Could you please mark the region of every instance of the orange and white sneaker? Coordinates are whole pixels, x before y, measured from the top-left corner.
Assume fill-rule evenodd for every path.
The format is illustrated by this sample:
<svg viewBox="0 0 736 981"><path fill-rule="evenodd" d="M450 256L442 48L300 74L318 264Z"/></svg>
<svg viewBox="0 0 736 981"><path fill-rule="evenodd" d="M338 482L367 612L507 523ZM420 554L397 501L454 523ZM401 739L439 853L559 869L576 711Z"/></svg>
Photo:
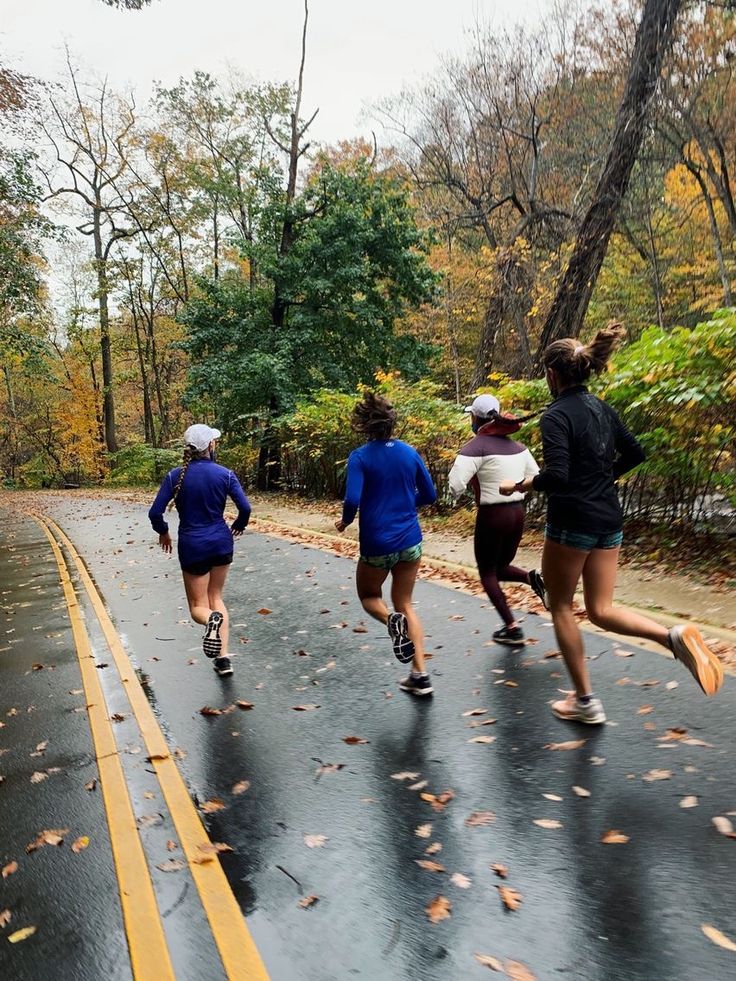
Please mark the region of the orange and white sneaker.
<svg viewBox="0 0 736 981"><path fill-rule="evenodd" d="M723 669L721 663L708 647L700 631L691 624L672 627L668 635L669 645L674 655L691 673L704 693L708 696L715 695L723 683Z"/></svg>
<svg viewBox="0 0 736 981"><path fill-rule="evenodd" d="M594 725L606 723L606 717L600 698L591 698L586 702L581 702L575 692L570 692L565 699L559 700L551 703L551 710L556 717L563 720L579 722Z"/></svg>

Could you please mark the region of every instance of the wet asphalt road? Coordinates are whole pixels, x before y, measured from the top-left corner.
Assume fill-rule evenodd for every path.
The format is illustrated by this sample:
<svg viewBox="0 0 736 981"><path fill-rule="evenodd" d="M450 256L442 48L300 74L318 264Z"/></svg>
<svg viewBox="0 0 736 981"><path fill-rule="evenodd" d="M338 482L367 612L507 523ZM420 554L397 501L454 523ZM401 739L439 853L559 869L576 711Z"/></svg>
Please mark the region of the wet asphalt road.
<svg viewBox="0 0 736 981"><path fill-rule="evenodd" d="M171 747L181 747L180 768L197 803L217 799L226 806L206 818L211 838L234 847L221 861L272 979L462 979L488 976L474 953L524 962L541 981L561 976L594 981L676 981L736 977L736 954L716 947L700 932L703 922L736 936L733 841L715 832L710 818L736 809L732 746L733 690L729 678L720 696L707 702L677 663L622 643L633 657L619 657L606 637L588 635L596 689L602 696L611 724L596 731L563 724L549 714L547 702L565 682L559 660L542 659L555 643L547 621L529 616L525 629L534 642L519 655L486 644L497 618L478 599L431 583L419 583L417 601L428 631L435 698L421 702L397 690L401 671L380 628L365 620L353 591L354 563L313 549L250 533L240 541L228 585L236 674L232 680L217 679L199 649L200 629L189 624L177 563L158 552L143 510L111 502L54 499L47 507L80 550L141 673ZM5 615L36 630L32 651L18 643L0 654L2 690L0 745L12 751L0 760L3 865L42 827L55 827L60 807L75 829L95 825L95 856L45 849L23 860L39 860L34 888L18 874L1 883L0 902L43 924L37 935L12 948L0 944L3 977L126 977L125 947L98 795L78 791L93 760L84 714L71 712L75 657L64 624L47 543L31 525L15 529L45 591L32 597L16 552L3 555L4 592L33 605ZM212 941L190 893L176 899L179 921L166 929L178 977L221 977L211 966ZM62 772L32 787L27 780L37 762L22 755L47 736L50 724L70 746L43 766L61 765ZM492 863L509 866L508 883L524 900L516 913L502 909ZM451 918L431 925L423 909L439 894L451 902ZM204 718L201 707L227 708L236 698L254 702L254 709ZM415 863L434 842L443 847L431 857L447 871L429 872ZM132 754L126 771L137 795L147 776ZM661 738L673 727L684 727L707 747ZM456 796L439 812L419 796L448 790ZM630 837L627 844L603 845L599 838L613 828ZM580 749L554 752L547 743L586 739ZM468 827L470 814L491 811L491 823ZM21 721L7 711L33 703L37 709ZM55 671L29 671L53 652ZM641 778L652 770L670 771L671 777L649 783ZM66 794L86 810L79 818L65 806ZM307 848L304 835L325 836L322 847ZM689 794L698 796L696 808L678 806ZM320 899L305 910L298 900L312 894ZM561 829L536 826L538 819L561 822ZM478 735L496 737L492 744L468 742ZM241 780L251 785L243 794L232 793ZM573 785L590 791L589 799L576 796ZM20 760L10 776L6 760ZM350 735L369 742L348 746ZM494 725L469 727L491 717Z"/></svg>

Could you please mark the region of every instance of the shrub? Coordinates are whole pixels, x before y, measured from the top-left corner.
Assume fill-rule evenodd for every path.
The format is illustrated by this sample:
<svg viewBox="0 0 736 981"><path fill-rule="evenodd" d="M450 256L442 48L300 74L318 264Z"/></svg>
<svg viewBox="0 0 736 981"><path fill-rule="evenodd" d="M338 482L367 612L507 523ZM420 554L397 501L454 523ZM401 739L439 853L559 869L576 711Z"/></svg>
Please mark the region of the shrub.
<svg viewBox="0 0 736 981"><path fill-rule="evenodd" d="M181 453L177 450L158 448L142 443L132 443L110 456L110 471L105 481L108 485L145 485L159 483L165 474L181 462Z"/></svg>

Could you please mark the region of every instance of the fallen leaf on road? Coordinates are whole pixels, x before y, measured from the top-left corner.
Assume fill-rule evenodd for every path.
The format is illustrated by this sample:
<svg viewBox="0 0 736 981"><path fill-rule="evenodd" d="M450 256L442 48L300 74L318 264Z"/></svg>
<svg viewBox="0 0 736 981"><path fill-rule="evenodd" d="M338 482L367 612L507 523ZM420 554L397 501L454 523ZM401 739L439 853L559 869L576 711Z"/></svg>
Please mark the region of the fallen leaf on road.
<svg viewBox="0 0 736 981"><path fill-rule="evenodd" d="M169 873L179 871L186 868L186 864L183 860L176 858L178 859L171 859L156 865L156 868L163 872Z"/></svg>
<svg viewBox="0 0 736 981"><path fill-rule="evenodd" d="M650 705L644 705L639 708L637 712L638 715L646 715L652 713L654 710L654 706Z"/></svg>
<svg viewBox="0 0 736 981"><path fill-rule="evenodd" d="M18 868L18 865L17 861L11 861L2 868L2 878L5 879L16 872Z"/></svg>
<svg viewBox="0 0 736 981"><path fill-rule="evenodd" d="M167 840L166 845L167 850L170 851L176 850L178 847L178 843L173 840Z"/></svg>
<svg viewBox="0 0 736 981"><path fill-rule="evenodd" d="M40 771L35 771L30 778L31 783L35 784L39 783L48 778L48 773Z"/></svg>
<svg viewBox="0 0 736 981"><path fill-rule="evenodd" d="M36 745L36 753L41 754L45 751L48 746L48 739ZM31 754L34 755L36 754Z"/></svg>
<svg viewBox="0 0 736 981"><path fill-rule="evenodd" d="M368 628L363 625L358 625L353 628L353 632L359 634L364 634L368 633Z"/></svg>
<svg viewBox="0 0 736 981"><path fill-rule="evenodd" d="M323 848L328 839L326 835L308 835L304 834L303 838L305 845L310 848Z"/></svg>
<svg viewBox="0 0 736 981"><path fill-rule="evenodd" d="M727 817L721 816L716 816L712 818L712 823L721 834L731 838L736 837L732 823Z"/></svg>
<svg viewBox="0 0 736 981"><path fill-rule="evenodd" d="M413 784L409 785L408 789L412 791L418 791L424 789L428 784L428 780L425 779Z"/></svg>
<svg viewBox="0 0 736 981"><path fill-rule="evenodd" d="M682 740L683 745L692 746L696 746L708 748L714 748L713 745L703 740L691 737L688 737Z"/></svg>
<svg viewBox="0 0 736 981"><path fill-rule="evenodd" d="M598 766L604 765L607 759L602 757L596 756L592 756L588 759L593 765Z"/></svg>
<svg viewBox="0 0 736 981"><path fill-rule="evenodd" d="M218 716L222 714L222 710L208 706L205 706L200 709L200 714L204 716Z"/></svg>
<svg viewBox="0 0 736 981"><path fill-rule="evenodd" d="M12 918L12 912L8 909L0 911L0 928L4 928L9 923Z"/></svg>
<svg viewBox="0 0 736 981"><path fill-rule="evenodd" d="M128 715L119 713L115 713L110 716L111 721L118 723L124 722Z"/></svg>
<svg viewBox="0 0 736 981"><path fill-rule="evenodd" d="M468 725L468 727L472 728L488 726L496 724L497 720L496 718L491 718L489 719L481 720L477 720L471 721Z"/></svg>
<svg viewBox="0 0 736 981"><path fill-rule="evenodd" d="M563 827L562 823L555 819L536 819L532 821L536 825L544 829L559 829Z"/></svg>
<svg viewBox="0 0 736 981"><path fill-rule="evenodd" d="M212 799L206 801L201 805L200 810L204 813L208 814L218 812L226 808L223 801L219 799Z"/></svg>
<svg viewBox="0 0 736 981"><path fill-rule="evenodd" d="M691 795L685 797L680 801L679 806L684 809L692 808L698 806L699 801L697 796Z"/></svg>
<svg viewBox="0 0 736 981"><path fill-rule="evenodd" d="M434 842L429 846L425 850L424 854L429 856L439 853L442 849L442 844L438 842Z"/></svg>
<svg viewBox="0 0 736 981"><path fill-rule="evenodd" d="M431 860L423 859L418 859L414 861L421 868L428 871L438 873L446 871L446 868L441 864Z"/></svg>
<svg viewBox="0 0 736 981"><path fill-rule="evenodd" d="M665 688L668 690L673 690L679 687L679 682L675 681L671 681L666 683Z"/></svg>
<svg viewBox="0 0 736 981"><path fill-rule="evenodd" d="M193 859L194 864L205 864L214 860L217 854L228 852L233 852L232 847L226 843L218 842L202 842L197 847L197 855Z"/></svg>
<svg viewBox="0 0 736 981"><path fill-rule="evenodd" d="M560 802L564 799L562 797L554 794L548 793L544 793L542 796L546 799L555 802Z"/></svg>
<svg viewBox="0 0 736 981"><path fill-rule="evenodd" d="M268 608L264 607L263 607L258 610L257 611L258 614L263 615L267 615L272 613L272 610Z"/></svg>
<svg viewBox="0 0 736 981"><path fill-rule="evenodd" d="M489 866L489 868L499 877L506 880L509 871L507 866L500 863L496 863Z"/></svg>
<svg viewBox="0 0 736 981"><path fill-rule="evenodd" d="M687 729L683 727L674 727L666 730L665 734L657 738L662 742L673 741L680 741L687 737L688 733Z"/></svg>
<svg viewBox="0 0 736 981"><path fill-rule="evenodd" d="M510 887L503 885L497 885L496 887L499 892L502 901L505 907L511 911L515 911L519 909L522 904L522 896L518 891Z"/></svg>
<svg viewBox="0 0 736 981"><path fill-rule="evenodd" d="M496 817L495 813L488 811L475 811L477 812L472 812L464 822L467 827L474 827L485 826L494 822Z"/></svg>
<svg viewBox="0 0 736 981"><path fill-rule="evenodd" d="M474 956L477 961L483 966L487 967L494 971L501 973L505 973L503 964L500 960L489 955L475 953Z"/></svg>
<svg viewBox="0 0 736 981"><path fill-rule="evenodd" d="M672 771L663 769L653 769L642 775L642 779L646 782L655 782L670 779L672 776Z"/></svg>
<svg viewBox="0 0 736 981"><path fill-rule="evenodd" d="M619 830L612 829L604 833L600 840L603 844L621 844L629 842L630 838Z"/></svg>
<svg viewBox="0 0 736 981"><path fill-rule="evenodd" d="M548 659L556 659L561 658L561 652L558 650L548 650L543 656L543 660Z"/></svg>
<svg viewBox="0 0 736 981"><path fill-rule="evenodd" d="M361 737L353 736L349 736L347 737L343 737L342 741L349 745L359 745L368 744L369 740Z"/></svg>
<svg viewBox="0 0 736 981"><path fill-rule="evenodd" d="M292 706L292 709L295 711L303 712L316 710L320 708L320 705L310 703L302 705Z"/></svg>
<svg viewBox="0 0 736 981"><path fill-rule="evenodd" d="M38 833L37 838L26 846L26 852L30 853L46 845L59 846L63 843L65 835L69 834L69 829L47 829Z"/></svg>
<svg viewBox="0 0 736 981"><path fill-rule="evenodd" d="M407 780L415 780L421 775L417 772L402 771L391 775L391 779L400 781Z"/></svg>
<svg viewBox="0 0 736 981"><path fill-rule="evenodd" d="M582 747L586 743L587 739L578 739L580 740L575 740L558 743L549 743L544 745L543 748L548 750L561 751L575 750Z"/></svg>
<svg viewBox="0 0 736 981"><path fill-rule="evenodd" d="M578 796L584 798L588 798L592 795L590 791L582 787L574 785L572 788L574 793Z"/></svg>
<svg viewBox="0 0 736 981"><path fill-rule="evenodd" d="M244 711L250 710L254 708L254 703L249 702L241 699L236 701L235 704L238 708Z"/></svg>
<svg viewBox="0 0 736 981"><path fill-rule="evenodd" d="M446 897L439 895L431 900L425 909L428 918L432 923L436 923L451 917L452 904Z"/></svg>
<svg viewBox="0 0 736 981"><path fill-rule="evenodd" d="M701 928L706 937L721 948L734 952L736 952L736 943L729 938L719 930L711 925L702 923Z"/></svg>
<svg viewBox="0 0 736 981"><path fill-rule="evenodd" d="M28 926L12 933L7 938L8 942L14 944L22 941L33 935L37 930L36 926Z"/></svg>
<svg viewBox="0 0 736 981"><path fill-rule="evenodd" d="M330 763L326 764L322 764L315 772L318 779L322 774L328 774L335 773L344 768L346 764L338 763Z"/></svg>
<svg viewBox="0 0 736 981"><path fill-rule="evenodd" d="M142 815L137 818L137 824L139 828L144 828L157 825L163 822L162 815L158 814Z"/></svg>
<svg viewBox="0 0 736 981"><path fill-rule="evenodd" d="M72 843L71 848L72 852L78 853L89 846L90 840L88 836L80 836Z"/></svg>
<svg viewBox="0 0 736 981"><path fill-rule="evenodd" d="M246 780L237 782L231 789L231 793L235 795L239 795L247 791L250 787L250 782Z"/></svg>
<svg viewBox="0 0 736 981"><path fill-rule="evenodd" d="M632 651L621 649L617 649L613 652L616 656L624 658L632 657L635 655Z"/></svg>
<svg viewBox="0 0 736 981"><path fill-rule="evenodd" d="M450 882L458 888L467 889L471 887L471 879L464 874L456 872L451 875Z"/></svg>
<svg viewBox="0 0 736 981"><path fill-rule="evenodd" d="M505 680L503 683L505 686L513 688L518 688L518 684L516 681L510 680Z"/></svg>
<svg viewBox="0 0 736 981"><path fill-rule="evenodd" d="M456 796L453 790L448 790L436 795L428 793L421 793L420 796L422 800L429 803L435 811L439 812L443 811L448 803Z"/></svg>
<svg viewBox="0 0 736 981"><path fill-rule="evenodd" d="M305 909L310 907L320 900L318 896L313 894L303 898L298 902L298 907Z"/></svg>
<svg viewBox="0 0 736 981"><path fill-rule="evenodd" d="M504 966L507 976L513 981L537 981L536 977L527 966L520 962L512 961L508 960Z"/></svg>
<svg viewBox="0 0 736 981"><path fill-rule="evenodd" d="M462 713L462 717L480 716L486 714L489 710L485 708L475 708Z"/></svg>
<svg viewBox="0 0 736 981"><path fill-rule="evenodd" d="M496 740L496 736L490 736L480 735L467 740L468 743L481 744L486 744L486 745L494 743Z"/></svg>
<svg viewBox="0 0 736 981"><path fill-rule="evenodd" d="M432 830L432 824L422 824L416 828L414 833L416 837L425 838L429 838L431 834Z"/></svg>

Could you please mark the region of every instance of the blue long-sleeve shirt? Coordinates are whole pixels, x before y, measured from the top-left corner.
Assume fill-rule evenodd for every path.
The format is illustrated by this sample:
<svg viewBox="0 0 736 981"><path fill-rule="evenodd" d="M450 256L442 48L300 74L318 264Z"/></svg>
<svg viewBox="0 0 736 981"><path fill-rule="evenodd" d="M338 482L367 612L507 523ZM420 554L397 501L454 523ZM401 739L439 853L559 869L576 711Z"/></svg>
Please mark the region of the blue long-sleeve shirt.
<svg viewBox="0 0 736 981"><path fill-rule="evenodd" d="M346 525L351 523L360 509L359 537L361 554L370 557L383 555L404 550L420 543L422 535L417 515L417 508L434 502L437 496L433 482L419 453L411 446L399 440L371 440L352 452L347 463L347 481L342 520Z"/></svg>
<svg viewBox="0 0 736 981"><path fill-rule="evenodd" d="M233 550L232 532L224 518L224 509L229 496L238 508L238 516L231 526L234 531L244 530L250 520L251 506L235 474L209 459L193 459L189 465L176 500L179 522L177 547L180 563L185 567L228 554ZM166 474L148 515L153 528L159 535L168 532L168 525L164 517L167 506L171 500L182 470L178 467Z"/></svg>

